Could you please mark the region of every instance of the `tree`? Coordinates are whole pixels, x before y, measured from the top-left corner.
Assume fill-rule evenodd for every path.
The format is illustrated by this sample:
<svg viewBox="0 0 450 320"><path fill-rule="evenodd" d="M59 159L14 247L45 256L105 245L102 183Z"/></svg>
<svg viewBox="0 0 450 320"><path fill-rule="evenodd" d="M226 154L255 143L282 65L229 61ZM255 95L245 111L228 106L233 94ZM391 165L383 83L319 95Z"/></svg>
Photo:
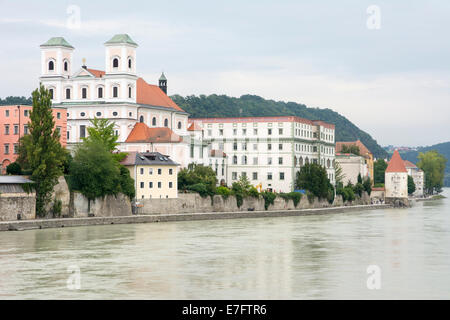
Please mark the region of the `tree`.
<svg viewBox="0 0 450 320"><path fill-rule="evenodd" d="M425 183L424 188L428 194L432 194L435 192L441 192L444 184L444 175L447 159L442 155L436 151L432 150L425 153L420 153L418 157L419 159L417 166L424 171L425 179Z"/></svg>
<svg viewBox="0 0 450 320"><path fill-rule="evenodd" d="M341 149L341 153L349 153L357 155L360 155L360 150L358 146L354 145L347 145L343 144Z"/></svg>
<svg viewBox="0 0 450 320"><path fill-rule="evenodd" d="M179 171L178 176L178 190L190 190L198 192L204 195L214 195L217 183L217 179L215 171L209 166L199 165L191 163L188 167L183 169ZM194 190L192 186L196 185Z"/></svg>
<svg viewBox="0 0 450 320"><path fill-rule="evenodd" d="M357 183L363 184L361 183L363 182L361 174L359 173L357 177Z"/></svg>
<svg viewBox="0 0 450 320"><path fill-rule="evenodd" d="M92 126L87 128L88 134L89 135L82 140L89 142L97 141L106 147L106 149L114 154L115 159L119 162L126 157L126 153L117 153L117 146L120 144L117 142L118 138L114 131L115 122L112 122L107 119L94 118L93 120L90 120Z"/></svg>
<svg viewBox="0 0 450 320"><path fill-rule="evenodd" d="M363 183L364 191L366 191L370 196L372 189L372 184L370 178L366 177L368 178L364 179Z"/></svg>
<svg viewBox="0 0 450 320"><path fill-rule="evenodd" d="M385 171L388 165L386 161L383 159L379 159L375 161L374 166L374 183L376 184L383 183L384 185L385 181Z"/></svg>
<svg viewBox="0 0 450 320"><path fill-rule="evenodd" d="M296 174L295 187L298 189L302 189L310 191L313 195L321 199L324 199L328 197L329 182L325 168L317 164L313 163L305 164Z"/></svg>
<svg viewBox="0 0 450 320"><path fill-rule="evenodd" d="M413 179L412 176L408 175L407 185L408 189L408 194L410 195L414 193L416 189L416 187Z"/></svg>
<svg viewBox="0 0 450 320"><path fill-rule="evenodd" d="M6 170L7 174L12 175L20 175L22 174L22 170L20 164L18 162L14 162L7 166Z"/></svg>
<svg viewBox="0 0 450 320"><path fill-rule="evenodd" d="M336 185L339 186L343 186L343 183L346 176L343 172L343 170L339 163L340 162L335 161L335 175Z"/></svg>
<svg viewBox="0 0 450 320"><path fill-rule="evenodd" d="M29 133L20 139L19 156L18 161L24 169L29 169L31 172L31 180L34 182L32 186L36 192L36 212L37 216L41 216L45 215L45 207L51 200L51 194L55 185L58 183L58 177L62 175L63 171L63 164L67 153L60 143L60 136L58 130L54 130L55 124L52 113L50 93L41 84L40 88L33 91L32 95L33 107L30 116L30 121L28 125Z"/></svg>

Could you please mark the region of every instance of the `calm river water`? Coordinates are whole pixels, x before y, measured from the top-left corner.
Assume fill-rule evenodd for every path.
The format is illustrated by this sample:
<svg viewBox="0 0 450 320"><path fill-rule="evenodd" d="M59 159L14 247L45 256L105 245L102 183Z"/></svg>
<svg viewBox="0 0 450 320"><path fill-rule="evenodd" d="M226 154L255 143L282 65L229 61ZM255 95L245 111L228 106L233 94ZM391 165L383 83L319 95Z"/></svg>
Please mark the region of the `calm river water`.
<svg viewBox="0 0 450 320"><path fill-rule="evenodd" d="M153 224L97 226L0 233L0 299L228 299L347 299L450 298L450 188L444 192L448 199L417 203L411 209L389 209L314 216L182 222ZM380 289L367 289L368 265L377 265L380 269ZM80 290L72 290L67 287L68 269L72 266L80 268Z"/></svg>

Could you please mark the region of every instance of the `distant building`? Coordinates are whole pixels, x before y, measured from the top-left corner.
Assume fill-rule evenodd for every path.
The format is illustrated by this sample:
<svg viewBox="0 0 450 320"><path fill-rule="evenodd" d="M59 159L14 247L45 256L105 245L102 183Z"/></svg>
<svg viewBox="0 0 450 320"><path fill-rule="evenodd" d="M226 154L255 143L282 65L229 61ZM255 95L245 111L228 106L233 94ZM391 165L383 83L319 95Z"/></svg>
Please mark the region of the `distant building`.
<svg viewBox="0 0 450 320"><path fill-rule="evenodd" d="M135 152L129 152L126 158L120 163L129 169L131 178L135 180L136 199L165 198L178 198L177 187L177 167L179 164L173 161L166 155L156 152L143 153Z"/></svg>
<svg viewBox="0 0 450 320"><path fill-rule="evenodd" d="M408 173L413 179L416 189L413 195L419 197L423 197L424 193L424 174L423 170L419 169L416 165L411 162L407 160L404 160L404 162L406 169Z"/></svg>
<svg viewBox="0 0 450 320"><path fill-rule="evenodd" d="M336 153L342 153L342 149L344 146L357 146L359 149L359 155L363 157L365 160L365 162L367 169L362 175L363 179L365 177L369 177L373 183L374 177L374 157L371 151L358 139L357 141L340 142L336 142Z"/></svg>
<svg viewBox="0 0 450 320"><path fill-rule="evenodd" d="M24 184L33 183L32 181L21 176L0 176L0 221L24 220L35 219L35 192L26 193L23 187Z"/></svg>
<svg viewBox="0 0 450 320"><path fill-rule="evenodd" d="M398 151L399 150L395 150L391 159L389 162L385 172L385 191L386 203L390 200L401 199L408 199L408 194L407 181L408 173L404 163Z"/></svg>
<svg viewBox="0 0 450 320"><path fill-rule="evenodd" d="M354 186L358 181L358 175L361 175L362 178L366 176L368 171L366 161L364 157L357 155L346 153L336 153L336 161L342 169L343 178L343 182L344 186L350 181Z"/></svg>
<svg viewBox="0 0 450 320"><path fill-rule="evenodd" d="M6 106L0 106L0 166L1 175L6 173L6 167L17 159L19 148L19 139L23 136L29 133L29 129L30 113L32 109L32 106L20 105L10 105ZM60 131L60 143L64 146L66 146L66 136L67 122L66 107L52 107L53 116L55 123L54 129Z"/></svg>

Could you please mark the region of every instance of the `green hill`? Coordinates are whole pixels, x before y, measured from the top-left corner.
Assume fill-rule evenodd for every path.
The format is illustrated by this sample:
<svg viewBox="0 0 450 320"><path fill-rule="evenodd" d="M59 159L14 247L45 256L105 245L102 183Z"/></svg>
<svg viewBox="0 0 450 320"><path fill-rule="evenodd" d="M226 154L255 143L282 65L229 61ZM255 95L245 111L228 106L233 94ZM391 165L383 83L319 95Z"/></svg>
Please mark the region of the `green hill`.
<svg viewBox="0 0 450 320"><path fill-rule="evenodd" d="M208 96L203 95L183 97L179 95L174 95L170 97L192 117L211 117L266 116L284 116L291 115L313 120L322 120L336 125L336 141L353 141L359 139L366 145L377 158L383 158L387 157L386 151L367 133L361 130L345 117L330 109L309 108L305 105L293 102L287 102L267 100L255 95L244 95L239 98L213 94Z"/></svg>
<svg viewBox="0 0 450 320"><path fill-rule="evenodd" d="M450 158L450 141L448 142L440 143L435 145L423 147L419 147L417 151L400 151L402 159L412 161L415 165L418 161L418 156L420 152L426 152L431 150L435 150L444 156L448 160L445 171L444 185L450 188L450 162L449 164Z"/></svg>

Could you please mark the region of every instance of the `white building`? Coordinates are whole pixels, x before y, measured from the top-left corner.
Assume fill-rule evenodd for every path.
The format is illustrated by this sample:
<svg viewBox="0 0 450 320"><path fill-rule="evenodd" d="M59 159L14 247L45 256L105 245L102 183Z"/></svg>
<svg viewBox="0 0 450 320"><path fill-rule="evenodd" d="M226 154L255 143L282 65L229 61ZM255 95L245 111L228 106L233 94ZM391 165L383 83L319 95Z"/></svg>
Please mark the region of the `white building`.
<svg viewBox="0 0 450 320"><path fill-rule="evenodd" d="M342 183L346 186L349 180L353 185L357 184L358 180L358 174L363 178L368 176L368 167L365 158L362 156L352 154L344 153L336 153L336 161L342 169L343 179Z"/></svg>
<svg viewBox="0 0 450 320"><path fill-rule="evenodd" d="M413 179L416 189L413 195L417 197L423 197L424 193L424 172L411 162L407 160L404 160L404 162L406 169L408 173Z"/></svg>
<svg viewBox="0 0 450 320"><path fill-rule="evenodd" d="M115 122L115 131L121 144L119 149L123 151L135 151L139 152L156 151L167 154L173 159L188 159L188 145L184 140L187 136L188 114L176 105L167 95L167 80L163 73L159 80L159 86L149 84L137 74L137 45L127 34L118 34L105 43L105 63L104 70L91 69L84 65L78 69L74 69L74 48L62 37L52 38L45 43L41 45L41 71L40 82L51 91L53 106L63 106L67 108L67 140L69 148L88 134L86 129L90 124L89 120L96 118L106 118ZM171 141L170 148L166 146L159 151L156 141L135 141L129 146L126 141L137 123L142 123L149 128L166 128L170 134L182 138L177 142ZM181 161L182 166L187 165Z"/></svg>
<svg viewBox="0 0 450 320"><path fill-rule="evenodd" d="M408 173L402 160L398 150L395 150L391 159L389 162L385 172L385 195L387 203L391 199L408 199L408 192L407 183Z"/></svg>
<svg viewBox="0 0 450 320"><path fill-rule="evenodd" d="M262 188L279 192L289 192L294 190L294 181L296 173L305 163L317 163L323 165L326 169L330 180L334 185L335 181L334 163L335 157L335 130L334 125L319 121L313 121L292 116L283 116L279 117L210 118L188 119L192 123L191 130L191 136L196 138L191 140L191 150L190 154L192 162L211 165L219 171L218 178L222 177L229 186L241 176L245 175L253 185L262 184ZM210 159L211 153L220 154L219 159Z"/></svg>

